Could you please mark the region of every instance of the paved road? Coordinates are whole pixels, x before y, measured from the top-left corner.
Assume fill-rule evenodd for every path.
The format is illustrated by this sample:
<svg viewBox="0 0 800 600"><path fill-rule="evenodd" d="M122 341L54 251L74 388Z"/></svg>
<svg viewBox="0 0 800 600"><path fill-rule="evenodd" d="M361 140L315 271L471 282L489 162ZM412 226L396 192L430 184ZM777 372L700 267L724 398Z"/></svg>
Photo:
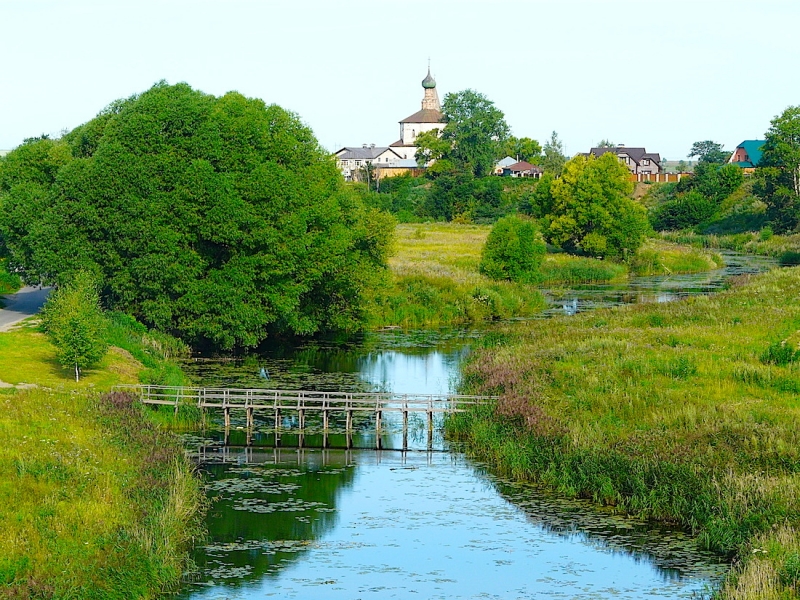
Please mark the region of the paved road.
<svg viewBox="0 0 800 600"><path fill-rule="evenodd" d="M20 321L39 312L47 298L51 288L24 287L16 293L7 295L3 299L6 308L0 309L0 331L4 331Z"/></svg>

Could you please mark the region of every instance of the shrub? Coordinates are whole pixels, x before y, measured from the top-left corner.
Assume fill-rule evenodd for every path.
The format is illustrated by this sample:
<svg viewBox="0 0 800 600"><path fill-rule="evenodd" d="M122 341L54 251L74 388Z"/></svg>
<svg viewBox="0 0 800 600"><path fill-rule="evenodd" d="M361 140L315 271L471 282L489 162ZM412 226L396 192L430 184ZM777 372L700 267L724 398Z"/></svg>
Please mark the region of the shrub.
<svg viewBox="0 0 800 600"><path fill-rule="evenodd" d="M526 282L533 281L546 252L546 246L532 220L516 216L507 216L497 221L489 235L483 250L479 270L489 278Z"/></svg>

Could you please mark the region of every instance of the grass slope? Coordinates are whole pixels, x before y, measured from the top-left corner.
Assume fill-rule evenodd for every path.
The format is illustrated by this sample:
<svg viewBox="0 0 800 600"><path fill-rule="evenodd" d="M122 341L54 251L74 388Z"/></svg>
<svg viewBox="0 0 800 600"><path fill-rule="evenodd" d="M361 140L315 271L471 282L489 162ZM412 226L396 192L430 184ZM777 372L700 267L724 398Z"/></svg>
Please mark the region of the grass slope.
<svg viewBox="0 0 800 600"><path fill-rule="evenodd" d="M740 280L735 288L710 298L703 296L664 305L638 305L539 322L517 324L475 356L465 372L466 392L501 393L499 404L450 421L450 434L467 441L475 454L513 476L543 482L563 492L580 496L649 518L682 524L695 533L702 546L740 558L739 564L719 594L723 598L795 598L800 587L800 362L779 361L800 346L800 269L796 267Z"/></svg>
<svg viewBox="0 0 800 600"><path fill-rule="evenodd" d="M200 531L197 519L202 500L200 488L175 438L155 428L128 398L93 394L29 390L0 397L0 437L5 441L0 447L0 598L75 598L88 599L151 598L176 584L181 575L188 543Z"/></svg>

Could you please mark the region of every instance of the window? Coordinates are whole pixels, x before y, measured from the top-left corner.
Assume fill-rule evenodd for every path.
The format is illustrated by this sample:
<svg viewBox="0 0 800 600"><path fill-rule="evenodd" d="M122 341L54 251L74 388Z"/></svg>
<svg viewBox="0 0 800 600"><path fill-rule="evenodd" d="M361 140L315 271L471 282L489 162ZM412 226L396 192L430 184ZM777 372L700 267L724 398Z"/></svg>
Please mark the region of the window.
<svg viewBox="0 0 800 600"><path fill-rule="evenodd" d="M360 166L362 161L360 160L355 160L355 164L356 166Z"/></svg>
<svg viewBox="0 0 800 600"><path fill-rule="evenodd" d="M650 164L650 160L648 159L643 159L642 161L642 165L645 166L649 166Z"/></svg>

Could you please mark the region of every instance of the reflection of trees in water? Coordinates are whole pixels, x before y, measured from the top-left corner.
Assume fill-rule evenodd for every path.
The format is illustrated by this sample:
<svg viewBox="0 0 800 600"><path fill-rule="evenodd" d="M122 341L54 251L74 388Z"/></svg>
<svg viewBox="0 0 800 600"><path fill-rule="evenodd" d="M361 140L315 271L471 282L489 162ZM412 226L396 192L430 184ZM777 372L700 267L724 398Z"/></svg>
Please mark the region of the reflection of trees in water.
<svg viewBox="0 0 800 600"><path fill-rule="evenodd" d="M340 464L321 465L308 461L301 465L269 464L239 466L219 465L206 465L208 486L207 494L211 502L206 521L209 534L208 544L196 549L193 557L200 571L197 582L225 581L235 586L278 574L283 564L297 561L318 540L334 527L337 521L336 500L341 490L352 487L356 468L342 460Z"/></svg>
<svg viewBox="0 0 800 600"><path fill-rule="evenodd" d="M505 481L485 472L479 474L508 502L523 512L528 521L540 527L546 532L569 538L576 538L605 551L630 557L637 563L643 562L652 565L665 580L675 580L687 577L702 577L718 583L727 572L730 565L722 556L698 549L696 540L683 530L644 521L606 511L587 500L563 498L537 485Z"/></svg>

